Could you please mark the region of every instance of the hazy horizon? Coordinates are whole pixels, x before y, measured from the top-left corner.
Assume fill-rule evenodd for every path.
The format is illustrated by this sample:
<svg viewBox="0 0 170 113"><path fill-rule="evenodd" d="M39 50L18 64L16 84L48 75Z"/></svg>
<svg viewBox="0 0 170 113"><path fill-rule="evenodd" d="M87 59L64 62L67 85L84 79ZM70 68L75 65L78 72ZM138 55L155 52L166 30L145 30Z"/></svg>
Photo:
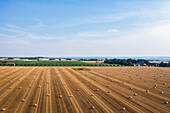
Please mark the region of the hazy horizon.
<svg viewBox="0 0 170 113"><path fill-rule="evenodd" d="M163 56L148 56L142 55L144 56L140 55L142 56L84 56L86 55L82 56L84 55L80 56L82 55L76 56L68 56L70 55L62 56L46 56L40 55L30 56L26 56L22 55L24 56L0 56L1 57L170 57L169 55L165 56L167 55Z"/></svg>
<svg viewBox="0 0 170 113"><path fill-rule="evenodd" d="M83 1L71 0L59 0L53 1L35 0L6 0L4 1L0 1L0 15L1 13L0 22L0 56L57 56L68 57L83 56L87 57L88 56L120 57L153 56L170 56L170 31L170 1L166 0L133 0L129 1L123 0L109 0L105 1L101 0L92 0L94 1L87 0Z"/></svg>

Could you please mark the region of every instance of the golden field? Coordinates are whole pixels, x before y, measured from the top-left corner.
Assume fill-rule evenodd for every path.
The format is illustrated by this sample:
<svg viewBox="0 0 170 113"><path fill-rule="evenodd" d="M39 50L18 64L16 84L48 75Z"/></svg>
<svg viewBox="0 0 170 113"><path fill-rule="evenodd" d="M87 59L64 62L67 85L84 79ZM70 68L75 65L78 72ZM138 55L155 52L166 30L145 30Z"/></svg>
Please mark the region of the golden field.
<svg viewBox="0 0 170 113"><path fill-rule="evenodd" d="M148 67L83 67L87 70L73 70L72 67L0 67L0 112L5 113L82 113L97 112L101 113L134 112L141 112L139 113L154 112L169 113L170 111L170 91L170 68Z"/></svg>

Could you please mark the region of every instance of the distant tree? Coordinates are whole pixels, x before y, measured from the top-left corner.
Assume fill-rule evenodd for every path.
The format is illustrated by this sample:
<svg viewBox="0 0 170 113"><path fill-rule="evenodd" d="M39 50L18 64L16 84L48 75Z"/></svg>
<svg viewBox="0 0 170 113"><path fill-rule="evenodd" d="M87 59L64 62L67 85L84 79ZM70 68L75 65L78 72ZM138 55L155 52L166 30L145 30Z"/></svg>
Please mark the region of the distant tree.
<svg viewBox="0 0 170 113"><path fill-rule="evenodd" d="M109 60L106 58L104 62L105 63L109 63Z"/></svg>
<svg viewBox="0 0 170 113"><path fill-rule="evenodd" d="M170 63L166 63L162 62L158 65L161 67L169 67L170 65Z"/></svg>
<svg viewBox="0 0 170 113"><path fill-rule="evenodd" d="M66 58L66 60L71 60L71 58Z"/></svg>

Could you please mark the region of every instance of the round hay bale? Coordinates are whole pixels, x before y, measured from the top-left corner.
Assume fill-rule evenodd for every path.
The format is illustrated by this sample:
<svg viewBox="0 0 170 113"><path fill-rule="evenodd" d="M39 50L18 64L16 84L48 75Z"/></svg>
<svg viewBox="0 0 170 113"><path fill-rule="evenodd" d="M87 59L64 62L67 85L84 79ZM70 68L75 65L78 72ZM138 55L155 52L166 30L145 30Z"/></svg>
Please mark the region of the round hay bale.
<svg viewBox="0 0 170 113"><path fill-rule="evenodd" d="M62 95L59 95L59 98L62 98Z"/></svg>
<svg viewBox="0 0 170 113"><path fill-rule="evenodd" d="M21 102L25 102L25 99L21 99Z"/></svg>
<svg viewBox="0 0 170 113"><path fill-rule="evenodd" d="M163 85L166 85L166 83L163 83Z"/></svg>
<svg viewBox="0 0 170 113"><path fill-rule="evenodd" d="M99 89L96 89L96 91L99 91Z"/></svg>
<svg viewBox="0 0 170 113"><path fill-rule="evenodd" d="M146 90L147 94L149 91L150 90Z"/></svg>
<svg viewBox="0 0 170 113"><path fill-rule="evenodd" d="M92 106L91 109L95 109L95 106Z"/></svg>
<svg viewBox="0 0 170 113"><path fill-rule="evenodd" d="M7 109L3 108L0 108L0 111L5 111Z"/></svg>
<svg viewBox="0 0 170 113"><path fill-rule="evenodd" d="M157 86L152 87L155 89L156 87Z"/></svg>
<svg viewBox="0 0 170 113"><path fill-rule="evenodd" d="M132 96L129 96L129 99L132 99Z"/></svg>
<svg viewBox="0 0 170 113"><path fill-rule="evenodd" d="M75 90L78 91L79 91L79 89Z"/></svg>
<svg viewBox="0 0 170 113"><path fill-rule="evenodd" d="M122 108L123 112L126 108L124 107Z"/></svg>
<svg viewBox="0 0 170 113"><path fill-rule="evenodd" d="M39 105L35 104L34 103L33 107L37 107Z"/></svg>
<svg viewBox="0 0 170 113"><path fill-rule="evenodd" d="M137 93L134 93L134 96L137 96Z"/></svg>
<svg viewBox="0 0 170 113"><path fill-rule="evenodd" d="M168 104L168 101L165 101L165 104Z"/></svg>
<svg viewBox="0 0 170 113"><path fill-rule="evenodd" d="M50 96L50 94L45 95L48 96Z"/></svg>
<svg viewBox="0 0 170 113"><path fill-rule="evenodd" d="M94 94L91 94L91 96L94 96Z"/></svg>
<svg viewBox="0 0 170 113"><path fill-rule="evenodd" d="M19 87L19 89L22 89L22 87Z"/></svg>
<svg viewBox="0 0 170 113"><path fill-rule="evenodd" d="M108 93L111 93L111 91L108 91Z"/></svg>
<svg viewBox="0 0 170 113"><path fill-rule="evenodd" d="M163 91L159 94L163 94L164 92Z"/></svg>
<svg viewBox="0 0 170 113"><path fill-rule="evenodd" d="M105 86L107 87L111 86L109 85Z"/></svg>
<svg viewBox="0 0 170 113"><path fill-rule="evenodd" d="M69 97L73 97L72 93Z"/></svg>
<svg viewBox="0 0 170 113"><path fill-rule="evenodd" d="M132 90L134 88L131 87L128 89Z"/></svg>

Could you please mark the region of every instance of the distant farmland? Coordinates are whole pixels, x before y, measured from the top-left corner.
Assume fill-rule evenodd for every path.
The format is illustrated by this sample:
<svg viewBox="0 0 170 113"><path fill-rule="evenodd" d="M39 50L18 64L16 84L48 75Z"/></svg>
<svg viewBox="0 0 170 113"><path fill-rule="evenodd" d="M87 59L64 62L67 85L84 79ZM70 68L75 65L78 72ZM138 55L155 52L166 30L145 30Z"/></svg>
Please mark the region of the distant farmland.
<svg viewBox="0 0 170 113"><path fill-rule="evenodd" d="M0 61L0 66L15 66L13 65L18 66L120 66L122 65L113 64L109 64L93 63L88 63L76 61Z"/></svg>

